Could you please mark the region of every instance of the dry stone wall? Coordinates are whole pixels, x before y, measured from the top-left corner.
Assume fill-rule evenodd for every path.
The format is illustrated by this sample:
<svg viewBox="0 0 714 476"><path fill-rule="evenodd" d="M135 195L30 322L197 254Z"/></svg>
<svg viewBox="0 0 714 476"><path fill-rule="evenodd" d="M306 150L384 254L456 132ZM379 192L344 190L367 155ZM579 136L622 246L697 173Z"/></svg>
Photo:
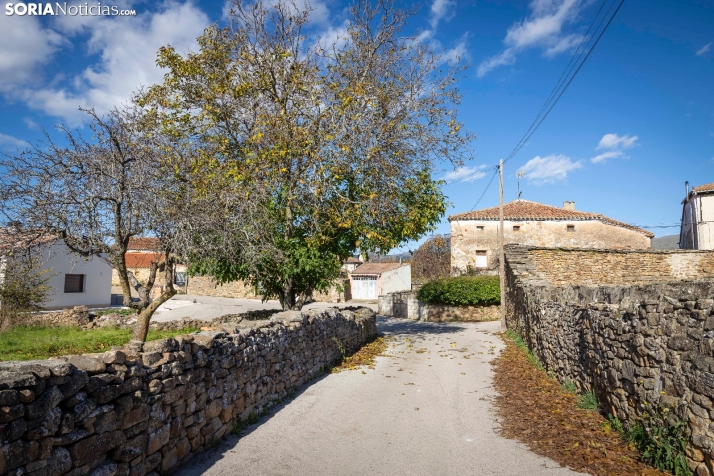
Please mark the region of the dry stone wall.
<svg viewBox="0 0 714 476"><path fill-rule="evenodd" d="M393 292L378 297L378 313L383 315L429 322L445 322L454 321L475 322L490 321L500 319L500 306L455 306L439 304L429 304L419 301L415 292Z"/></svg>
<svg viewBox="0 0 714 476"><path fill-rule="evenodd" d="M714 253L654 253L632 253L628 275L623 272L628 258L617 252L595 252L603 261L586 258L577 250L545 250L537 248L508 247L506 252L507 310L507 327L522 336L544 367L562 382L574 381L581 390L592 390L597 395L601 410L623 419L633 419L640 415L645 404L675 404L682 401L686 406L686 415L692 434L688 455L692 469L700 476L714 474L714 277L702 273L701 263L710 261ZM556 274L558 269L581 270L574 284L564 284ZM597 264L619 262L618 272L621 279L615 279ZM677 271L685 280L676 280L669 264L674 255L679 263L688 263ZM647 263L644 279L640 275L642 263Z"/></svg>
<svg viewBox="0 0 714 476"><path fill-rule="evenodd" d="M225 332L204 332L136 345L99 354L70 356L42 361L0 363L0 475L57 476L61 475L136 476L171 473L201 451L231 431L234 422L260 413L317 375L327 366L341 357L339 345L351 352L376 336L376 320L372 310L342 311L334 309L304 312L285 312L274 315L269 321L256 321L239 325L231 335Z"/></svg>

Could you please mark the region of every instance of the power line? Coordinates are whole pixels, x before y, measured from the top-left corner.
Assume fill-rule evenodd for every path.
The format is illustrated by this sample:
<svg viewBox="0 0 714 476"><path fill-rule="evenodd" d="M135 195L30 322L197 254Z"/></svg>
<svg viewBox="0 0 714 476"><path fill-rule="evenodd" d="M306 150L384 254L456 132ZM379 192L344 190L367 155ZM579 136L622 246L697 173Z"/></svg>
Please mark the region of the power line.
<svg viewBox="0 0 714 476"><path fill-rule="evenodd" d="M491 177L491 178L487 184L481 195L475 204L471 209L470 211L473 211L478 205L483 198L485 194L489 188L497 174L498 174L498 167L496 167L496 169Z"/></svg>
<svg viewBox="0 0 714 476"><path fill-rule="evenodd" d="M517 153L525 144L540 126L561 98L593 51L623 4L625 0L620 0L619 4L609 19L593 44L566 83L559 80L558 83L561 83L562 89L556 85L556 91L560 90L548 108L549 99L546 102L543 109L547 107L547 110L538 121L541 113L536 117L535 126L530 128L512 151L504 161L505 163L516 155ZM605 15L600 22L596 30L599 30L607 15L615 4L615 0L608 9ZM577 62L585 51L592 40L592 37L588 42L576 61ZM575 69L575 63L569 70ZM599 16L599 12L595 19ZM574 54L577 54L577 49Z"/></svg>

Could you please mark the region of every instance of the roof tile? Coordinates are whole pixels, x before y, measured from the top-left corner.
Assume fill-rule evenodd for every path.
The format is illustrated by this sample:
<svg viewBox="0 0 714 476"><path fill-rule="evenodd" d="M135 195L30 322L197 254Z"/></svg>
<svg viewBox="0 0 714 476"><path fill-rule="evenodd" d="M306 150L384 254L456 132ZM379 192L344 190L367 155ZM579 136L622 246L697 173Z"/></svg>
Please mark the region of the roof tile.
<svg viewBox="0 0 714 476"><path fill-rule="evenodd" d="M599 220L603 223L628 229L641 233L651 238L655 235L640 228L594 213L565 209L521 199L504 204L504 219L514 221L543 221L547 220L562 221L589 220ZM499 220L499 207L493 207L449 216L448 221L459 220Z"/></svg>
<svg viewBox="0 0 714 476"><path fill-rule="evenodd" d="M385 272L397 269L403 265L399 263L366 263L357 267L352 273L353 276L357 275L380 275Z"/></svg>

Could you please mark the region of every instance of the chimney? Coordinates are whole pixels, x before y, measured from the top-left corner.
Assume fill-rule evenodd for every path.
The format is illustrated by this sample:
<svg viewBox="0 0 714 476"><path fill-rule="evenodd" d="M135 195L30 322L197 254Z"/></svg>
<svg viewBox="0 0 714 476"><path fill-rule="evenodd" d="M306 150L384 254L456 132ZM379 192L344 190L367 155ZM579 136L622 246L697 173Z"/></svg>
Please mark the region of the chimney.
<svg viewBox="0 0 714 476"><path fill-rule="evenodd" d="M568 210L575 210L575 202L573 201L564 201L563 204L563 209Z"/></svg>

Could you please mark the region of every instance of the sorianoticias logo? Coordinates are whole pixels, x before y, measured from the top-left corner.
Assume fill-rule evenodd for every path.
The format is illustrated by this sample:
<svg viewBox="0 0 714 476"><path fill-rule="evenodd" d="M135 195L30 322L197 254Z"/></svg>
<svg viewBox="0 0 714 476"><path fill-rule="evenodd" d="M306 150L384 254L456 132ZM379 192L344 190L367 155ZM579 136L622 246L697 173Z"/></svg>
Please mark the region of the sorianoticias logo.
<svg viewBox="0 0 714 476"><path fill-rule="evenodd" d="M81 4L72 4L56 2L54 3L20 3L6 3L5 8L5 14L8 16L57 16L61 15L76 16L136 16L136 11L123 9L114 5L102 5L101 3L91 4L87 3Z"/></svg>

